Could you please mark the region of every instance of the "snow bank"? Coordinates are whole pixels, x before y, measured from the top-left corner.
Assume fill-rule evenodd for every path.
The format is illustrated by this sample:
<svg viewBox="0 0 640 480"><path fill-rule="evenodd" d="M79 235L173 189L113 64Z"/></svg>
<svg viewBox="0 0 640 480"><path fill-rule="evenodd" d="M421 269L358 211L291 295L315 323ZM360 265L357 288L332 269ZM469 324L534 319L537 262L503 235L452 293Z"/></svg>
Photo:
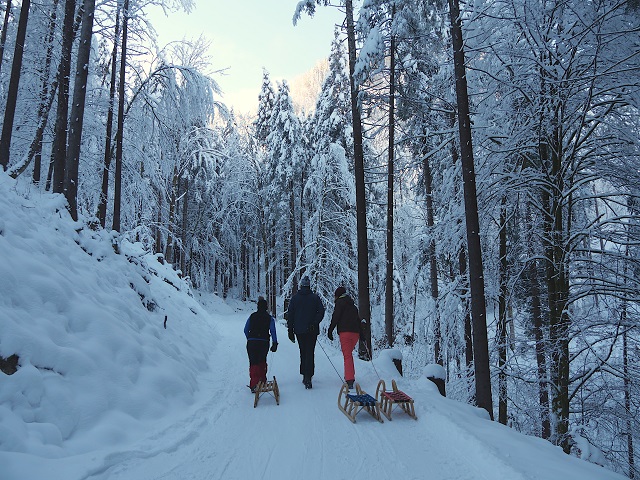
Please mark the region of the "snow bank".
<svg viewBox="0 0 640 480"><path fill-rule="evenodd" d="M446 380L446 372L443 366L436 364L428 364L423 370L423 374L426 378L430 378L437 379L444 381Z"/></svg>
<svg viewBox="0 0 640 480"><path fill-rule="evenodd" d="M202 334L212 330L199 328L206 317L199 303L189 295L189 287L170 266L160 263L158 257L145 253L140 246L118 238L114 233L90 230L84 223L70 220L62 196L25 190L18 194L19 184L0 171L0 357L16 354L20 357L18 372L10 376L0 373L0 450L52 457L89 451L93 448L122 442L143 423L157 420L170 411L191 404L198 389L198 373L208 368L208 354L215 339Z"/></svg>

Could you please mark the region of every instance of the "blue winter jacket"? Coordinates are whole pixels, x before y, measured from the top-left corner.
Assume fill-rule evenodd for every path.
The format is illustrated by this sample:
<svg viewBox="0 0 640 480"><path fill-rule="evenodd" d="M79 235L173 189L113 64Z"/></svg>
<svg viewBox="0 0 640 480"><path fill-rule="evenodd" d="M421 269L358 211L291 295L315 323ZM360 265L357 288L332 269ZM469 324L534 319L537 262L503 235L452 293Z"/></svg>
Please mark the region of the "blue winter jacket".
<svg viewBox="0 0 640 480"><path fill-rule="evenodd" d="M250 337L249 332L250 334L251 320L251 315L247 320L244 329L244 333L248 341L249 340L260 340L264 341L269 342L268 333L267 338L257 337L253 337L255 336ZM275 319L269 315L270 320L269 323L269 329L273 343L278 343L276 332Z"/></svg>
<svg viewBox="0 0 640 480"><path fill-rule="evenodd" d="M288 328L293 328L296 334L315 333L319 333L319 325L324 316L325 308L319 296L311 291L309 287L301 287L291 300L288 307L287 318L287 324Z"/></svg>

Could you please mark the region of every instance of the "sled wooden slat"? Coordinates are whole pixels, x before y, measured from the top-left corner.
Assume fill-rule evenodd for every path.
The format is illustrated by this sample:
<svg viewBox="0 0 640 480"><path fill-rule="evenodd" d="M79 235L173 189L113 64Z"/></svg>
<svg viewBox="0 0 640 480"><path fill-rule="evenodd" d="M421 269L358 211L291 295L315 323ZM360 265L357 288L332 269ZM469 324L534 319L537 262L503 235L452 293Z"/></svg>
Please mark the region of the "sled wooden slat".
<svg viewBox="0 0 640 480"><path fill-rule="evenodd" d="M378 383L376 391L376 399L380 405L380 409L387 419L392 420L391 414L395 406L399 407L411 417L417 421L414 405L414 400L404 392L398 389L395 380L392 380L392 390L387 392L384 380L381 379Z"/></svg>
<svg viewBox="0 0 640 480"><path fill-rule="evenodd" d="M380 413L379 404L376 399L362 390L358 384L355 385L356 394L348 393L349 389L346 383L344 383L341 388L338 398L338 408L354 423L356 423L356 416L361 410L365 410L381 423L384 423Z"/></svg>
<svg viewBox="0 0 640 480"><path fill-rule="evenodd" d="M254 408L256 408L259 401L260 397L266 393L268 393L275 398L277 406L279 403L280 396L279 389L275 376L274 376L272 381L260 382L257 384L254 394Z"/></svg>

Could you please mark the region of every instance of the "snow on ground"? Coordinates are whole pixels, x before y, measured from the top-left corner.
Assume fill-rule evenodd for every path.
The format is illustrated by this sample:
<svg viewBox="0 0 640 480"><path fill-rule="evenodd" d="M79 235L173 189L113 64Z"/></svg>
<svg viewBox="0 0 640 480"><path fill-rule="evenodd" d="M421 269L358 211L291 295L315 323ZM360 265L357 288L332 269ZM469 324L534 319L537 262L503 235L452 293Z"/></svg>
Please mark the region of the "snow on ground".
<svg viewBox="0 0 640 480"><path fill-rule="evenodd" d="M316 350L316 372L313 390L304 390L298 370L298 347L288 341L284 325L278 323L279 350L268 355L269 376L276 375L281 393L280 406L266 394L255 409L248 388L248 363L242 330L254 305L223 301L212 295L193 295L176 273L137 246L105 233L82 229L67 217L61 197L27 190L0 172L0 356L20 355L20 368L13 376L0 375L0 480L81 479L110 480L259 479L406 479L473 480L478 479L603 480L624 478L598 466L567 455L544 440L521 435L488 419L482 410L441 397L427 378L401 379L392 364L393 352L378 354L374 362L356 361L356 380L373 395L379 378L398 380L398 386L416 400L417 422L400 411L381 424L362 411L353 425L336 407L343 361L337 343L322 339ZM117 241L121 254L115 254L112 244Z"/></svg>

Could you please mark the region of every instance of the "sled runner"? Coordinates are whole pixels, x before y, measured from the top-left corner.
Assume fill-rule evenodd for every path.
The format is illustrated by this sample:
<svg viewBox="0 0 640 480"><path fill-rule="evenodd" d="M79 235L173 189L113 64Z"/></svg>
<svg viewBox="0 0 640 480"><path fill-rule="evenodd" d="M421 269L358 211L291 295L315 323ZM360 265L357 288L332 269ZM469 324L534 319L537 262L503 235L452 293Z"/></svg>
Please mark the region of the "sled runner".
<svg viewBox="0 0 640 480"><path fill-rule="evenodd" d="M263 394L268 393L275 398L277 406L279 402L280 397L278 385L275 376L274 376L272 381L259 382L254 391L254 408L257 407L258 402L260 398Z"/></svg>
<svg viewBox="0 0 640 480"><path fill-rule="evenodd" d="M341 388L338 399L338 408L354 423L356 423L356 416L361 410L365 410L381 423L384 423L380 413L379 405L375 398L365 392L361 389L359 384L355 383L355 394L349 392L348 386L345 382Z"/></svg>
<svg viewBox="0 0 640 480"><path fill-rule="evenodd" d="M396 380L392 380L392 391L387 391L384 380L380 379L378 383L376 391L376 399L380 405L380 409L387 419L392 420L391 415L392 411L395 406L398 406L411 417L416 420L417 420L414 407L414 400L405 393L397 388Z"/></svg>

